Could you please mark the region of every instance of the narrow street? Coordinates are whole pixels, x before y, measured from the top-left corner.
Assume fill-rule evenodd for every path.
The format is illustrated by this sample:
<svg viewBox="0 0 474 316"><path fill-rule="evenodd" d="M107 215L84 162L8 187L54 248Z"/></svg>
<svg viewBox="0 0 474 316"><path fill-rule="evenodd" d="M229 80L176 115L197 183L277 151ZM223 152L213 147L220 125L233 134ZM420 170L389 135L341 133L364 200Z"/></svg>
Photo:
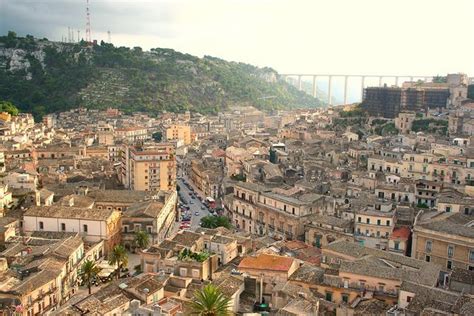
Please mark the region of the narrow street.
<svg viewBox="0 0 474 316"><path fill-rule="evenodd" d="M194 229L200 227L200 223L202 218L211 214L208 209L197 197L193 199L191 196L192 192L186 185L187 179L181 178L177 180L180 188L179 193L185 205L189 206L190 210L191 218L191 229ZM197 196L200 196L198 190L195 190ZM204 199L206 198L202 195L201 197Z"/></svg>

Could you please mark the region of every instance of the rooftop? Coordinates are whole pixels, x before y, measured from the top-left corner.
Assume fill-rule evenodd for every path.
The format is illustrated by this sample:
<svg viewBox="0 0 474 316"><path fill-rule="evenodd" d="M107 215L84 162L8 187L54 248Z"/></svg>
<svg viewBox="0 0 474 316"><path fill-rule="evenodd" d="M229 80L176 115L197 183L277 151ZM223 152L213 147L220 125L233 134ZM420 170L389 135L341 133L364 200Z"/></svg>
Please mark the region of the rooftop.
<svg viewBox="0 0 474 316"><path fill-rule="evenodd" d="M68 207L63 206L59 205L54 205L50 206L40 206L42 207L35 206L28 209L24 214L25 217L34 217L57 218L83 219L96 220L106 220L110 218L115 211L113 210L102 209L92 208Z"/></svg>
<svg viewBox="0 0 474 316"><path fill-rule="evenodd" d="M294 261L292 258L265 254L261 254L255 257L249 256L245 257L239 264L239 269L249 269L264 270L288 272Z"/></svg>

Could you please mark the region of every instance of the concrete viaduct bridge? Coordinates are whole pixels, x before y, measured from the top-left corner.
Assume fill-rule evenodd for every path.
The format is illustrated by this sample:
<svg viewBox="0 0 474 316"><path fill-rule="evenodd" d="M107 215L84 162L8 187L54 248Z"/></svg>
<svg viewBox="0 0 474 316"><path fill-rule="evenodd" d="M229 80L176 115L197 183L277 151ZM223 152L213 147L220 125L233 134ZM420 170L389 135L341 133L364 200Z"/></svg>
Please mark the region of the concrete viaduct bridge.
<svg viewBox="0 0 474 316"><path fill-rule="evenodd" d="M417 80L421 80L427 82L432 81L434 76L418 75L356 75L334 74L280 74L281 78L288 82L288 78L296 78L296 85L299 90L302 90L302 82L303 78L312 78L312 93L313 97L318 97L317 92L317 78L325 78L328 83L327 96L328 104L332 106L332 84L333 78L343 78L344 82L343 97L343 104L347 104L348 90L349 79L356 78L360 79L361 83L360 90L361 88L361 99L362 99L366 81L367 78L378 78L378 87L382 86L384 79L394 79L395 85L398 86L402 82L401 79L412 81ZM473 82L473 78L470 78L470 82Z"/></svg>

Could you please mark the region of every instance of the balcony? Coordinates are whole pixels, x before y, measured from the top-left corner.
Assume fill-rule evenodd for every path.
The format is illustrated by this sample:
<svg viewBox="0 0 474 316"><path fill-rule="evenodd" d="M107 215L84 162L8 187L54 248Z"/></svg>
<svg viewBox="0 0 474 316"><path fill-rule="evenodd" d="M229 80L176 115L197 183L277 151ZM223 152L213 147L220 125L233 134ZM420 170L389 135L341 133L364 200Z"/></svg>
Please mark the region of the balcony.
<svg viewBox="0 0 474 316"><path fill-rule="evenodd" d="M235 195L233 195L234 198L240 201L244 202L254 205L257 204L252 200L245 199L239 196Z"/></svg>

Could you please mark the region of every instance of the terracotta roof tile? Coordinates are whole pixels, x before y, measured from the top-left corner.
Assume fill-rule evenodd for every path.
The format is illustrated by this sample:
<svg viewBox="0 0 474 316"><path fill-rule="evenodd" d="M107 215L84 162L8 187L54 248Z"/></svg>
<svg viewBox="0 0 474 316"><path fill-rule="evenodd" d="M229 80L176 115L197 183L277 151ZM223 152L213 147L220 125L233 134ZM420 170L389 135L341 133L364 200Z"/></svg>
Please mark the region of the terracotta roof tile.
<svg viewBox="0 0 474 316"><path fill-rule="evenodd" d="M257 269L266 270L285 271L289 270L294 261L292 258L278 256L265 254L261 254L255 257L245 257L239 265L239 269Z"/></svg>

